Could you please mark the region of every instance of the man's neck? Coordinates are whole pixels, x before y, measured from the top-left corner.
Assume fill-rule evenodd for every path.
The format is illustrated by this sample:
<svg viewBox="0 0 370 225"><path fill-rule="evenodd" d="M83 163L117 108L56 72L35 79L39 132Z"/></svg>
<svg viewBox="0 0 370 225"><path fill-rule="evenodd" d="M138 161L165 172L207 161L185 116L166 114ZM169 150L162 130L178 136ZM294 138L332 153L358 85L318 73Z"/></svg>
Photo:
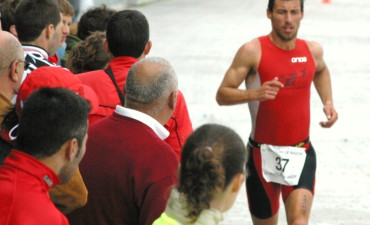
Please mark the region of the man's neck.
<svg viewBox="0 0 370 225"><path fill-rule="evenodd" d="M293 38L289 40L282 40L282 39L278 37L278 35L272 32L272 33L269 34L269 37L272 43L276 46L284 50L291 50L295 48L296 41L296 37Z"/></svg>
<svg viewBox="0 0 370 225"><path fill-rule="evenodd" d="M46 43L37 39L37 40L29 42L21 42L22 45L31 45L42 48L43 49L49 54L47 55L50 55L50 51L49 53L47 46L48 47Z"/></svg>

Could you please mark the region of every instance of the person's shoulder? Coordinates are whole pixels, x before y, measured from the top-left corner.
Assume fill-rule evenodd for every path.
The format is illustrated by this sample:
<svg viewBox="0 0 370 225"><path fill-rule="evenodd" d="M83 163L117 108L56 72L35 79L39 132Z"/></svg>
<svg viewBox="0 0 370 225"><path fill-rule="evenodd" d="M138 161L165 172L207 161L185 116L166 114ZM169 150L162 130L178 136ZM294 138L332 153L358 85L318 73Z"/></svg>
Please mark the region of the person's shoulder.
<svg viewBox="0 0 370 225"><path fill-rule="evenodd" d="M261 52L261 47L260 40L257 38L255 38L250 41L245 43L241 46L240 50L246 53L253 54L257 54Z"/></svg>
<svg viewBox="0 0 370 225"><path fill-rule="evenodd" d="M313 41L305 40L305 42L307 45L313 57L317 59L318 58L322 57L323 53L323 49L322 45L317 42Z"/></svg>
<svg viewBox="0 0 370 225"><path fill-rule="evenodd" d="M177 94L177 103L175 111L176 111L177 107L178 108L186 107L187 109L186 102L186 101L183 93L178 89Z"/></svg>
<svg viewBox="0 0 370 225"><path fill-rule="evenodd" d="M104 76L101 76L102 73L105 73L104 70L97 70L93 71L90 71L77 74L76 74L79 79L84 83L86 82L99 80L104 79Z"/></svg>
<svg viewBox="0 0 370 225"><path fill-rule="evenodd" d="M321 44L315 41L308 40L304 40L309 48L314 50L321 49L323 48Z"/></svg>
<svg viewBox="0 0 370 225"><path fill-rule="evenodd" d="M74 46L81 42L82 40L77 37L78 36L71 35L67 35L66 40L66 45L67 45L66 49L67 51L71 50Z"/></svg>
<svg viewBox="0 0 370 225"><path fill-rule="evenodd" d="M179 89L177 90L178 96L181 96L179 97L184 98L183 95L182 91Z"/></svg>
<svg viewBox="0 0 370 225"><path fill-rule="evenodd" d="M261 54L261 46L260 42L258 38L256 38L252 40L243 44L239 49L234 59L234 65L253 66L254 66L258 65Z"/></svg>
<svg viewBox="0 0 370 225"><path fill-rule="evenodd" d="M88 71L76 74L76 75L80 77L93 75L96 74L104 73L104 70L103 69L99 69L99 70Z"/></svg>
<svg viewBox="0 0 370 225"><path fill-rule="evenodd" d="M74 43L76 42L77 43L83 40L81 40L81 39L74 35L70 34L68 36L67 34L66 40L67 40Z"/></svg>
<svg viewBox="0 0 370 225"><path fill-rule="evenodd" d="M13 212L16 213L16 216L12 217L14 219L13 223L8 224L21 224L25 221L27 221L27 224L36 224L40 225L55 224L68 224L67 218L58 210L54 206L50 199L45 197L44 198L45 194L41 194L35 193L34 197L31 192L28 197L27 195L22 201L18 201L16 205L13 205ZM34 216L40 213L39 212L43 212L43 217Z"/></svg>
<svg viewBox="0 0 370 225"><path fill-rule="evenodd" d="M172 147L162 140L161 142L157 144L156 151L153 151L153 154L151 158L151 163L152 161L153 165L157 165L162 164L162 172L165 174L169 173L170 174L177 169L178 165L179 162L174 150L173 151ZM161 170L158 166L154 167L159 170Z"/></svg>
<svg viewBox="0 0 370 225"><path fill-rule="evenodd" d="M152 148L152 150L150 154L154 154L152 155L156 156L156 160L162 161L163 160L169 160L171 161L176 159L176 156L172 147L163 140L158 137L157 135L153 135L152 138L151 142L148 143L148 146Z"/></svg>

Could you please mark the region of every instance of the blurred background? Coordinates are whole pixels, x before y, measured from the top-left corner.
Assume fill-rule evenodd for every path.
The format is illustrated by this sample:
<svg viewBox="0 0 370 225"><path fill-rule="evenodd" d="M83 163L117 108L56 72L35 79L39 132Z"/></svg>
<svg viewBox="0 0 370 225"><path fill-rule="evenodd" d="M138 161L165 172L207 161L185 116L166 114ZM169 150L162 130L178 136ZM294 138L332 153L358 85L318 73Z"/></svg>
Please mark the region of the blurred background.
<svg viewBox="0 0 370 225"><path fill-rule="evenodd" d="M104 4L110 7L117 9L122 9L130 7L141 6L146 4L155 2L160 0L68 0L73 6L74 7L76 11L75 20L79 20L77 19L87 10L92 7L97 6Z"/></svg>

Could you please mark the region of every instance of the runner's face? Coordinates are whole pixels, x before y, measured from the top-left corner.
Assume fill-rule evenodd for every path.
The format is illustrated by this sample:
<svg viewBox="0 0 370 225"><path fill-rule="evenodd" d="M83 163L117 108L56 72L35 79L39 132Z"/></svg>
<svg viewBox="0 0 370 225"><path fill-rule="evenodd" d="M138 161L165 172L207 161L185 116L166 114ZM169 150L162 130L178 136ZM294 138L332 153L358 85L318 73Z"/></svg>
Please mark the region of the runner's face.
<svg viewBox="0 0 370 225"><path fill-rule="evenodd" d="M277 37L283 41L290 41L296 38L300 24L300 22L303 17L303 13L301 10L300 0L276 0L273 10L273 12L268 11L267 14L271 20L272 28L272 32L276 34Z"/></svg>

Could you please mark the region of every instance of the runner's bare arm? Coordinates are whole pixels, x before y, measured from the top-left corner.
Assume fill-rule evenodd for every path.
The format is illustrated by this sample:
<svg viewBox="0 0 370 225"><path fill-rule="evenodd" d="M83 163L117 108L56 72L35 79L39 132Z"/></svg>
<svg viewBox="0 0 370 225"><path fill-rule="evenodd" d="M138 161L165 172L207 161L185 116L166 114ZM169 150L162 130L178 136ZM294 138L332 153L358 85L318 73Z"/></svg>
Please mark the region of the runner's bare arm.
<svg viewBox="0 0 370 225"><path fill-rule="evenodd" d="M282 84L276 79L271 80L264 83L260 88L256 89L239 89L239 86L244 82L242 81L250 82L253 80L256 74L261 54L261 51L259 41L256 39L250 42L243 45L237 52L231 65L227 71L221 84L218 90L216 95L216 99L219 105L230 105L243 103L251 101L258 100L274 99Z"/></svg>
<svg viewBox="0 0 370 225"><path fill-rule="evenodd" d="M327 67L323 58L323 49L319 44L314 42L309 42L309 46L316 63L316 71L314 79L314 84L324 106L323 110L327 118L327 121L321 121L320 124L322 127L327 128L331 127L336 121L338 119L338 115L334 107L332 95L332 91L330 73L328 67Z"/></svg>

